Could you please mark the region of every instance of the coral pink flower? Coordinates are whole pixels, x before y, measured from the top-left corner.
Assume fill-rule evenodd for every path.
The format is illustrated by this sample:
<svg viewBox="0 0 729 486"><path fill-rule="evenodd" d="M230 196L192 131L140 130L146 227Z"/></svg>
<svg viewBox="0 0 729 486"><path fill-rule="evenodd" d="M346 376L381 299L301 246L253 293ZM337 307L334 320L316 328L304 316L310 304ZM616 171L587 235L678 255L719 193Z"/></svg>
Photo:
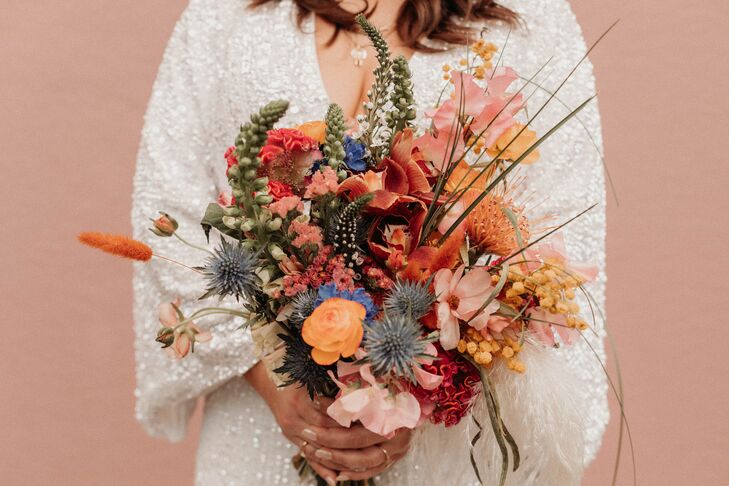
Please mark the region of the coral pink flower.
<svg viewBox="0 0 729 486"><path fill-rule="evenodd" d="M272 213L284 218L286 218L289 212L295 210L302 212L304 208L303 204L298 196L286 196L275 202L269 204L268 208Z"/></svg>
<svg viewBox="0 0 729 486"><path fill-rule="evenodd" d="M292 245L298 248L300 248L306 244L312 244L317 246L321 246L323 239L321 231L321 228L305 223L294 220L289 227L289 232L293 233L297 235L292 241Z"/></svg>
<svg viewBox="0 0 729 486"><path fill-rule="evenodd" d="M525 260L529 263L524 264L529 271L534 271L542 266L541 262L563 268L571 275L577 278L581 278L585 281L592 281L597 277L598 271L597 267L587 264L570 262L568 258L563 233L555 233L548 241L539 243L525 250L524 255L519 255L512 258L511 263L518 263Z"/></svg>
<svg viewBox="0 0 729 486"><path fill-rule="evenodd" d="M479 114L475 116L470 128L475 134L482 134L486 147L492 147L499 137L516 123L515 116L524 106L524 100L522 94L513 95L506 92L507 88L519 77L513 69L505 67L500 67L487 73L488 82L484 108Z"/></svg>
<svg viewBox="0 0 729 486"><path fill-rule="evenodd" d="M222 207L226 207L231 206L235 204L235 199L230 191L222 191L218 194L217 201L218 205Z"/></svg>
<svg viewBox="0 0 729 486"><path fill-rule="evenodd" d="M295 188L301 188L305 173L315 161L321 159L322 155L317 141L305 135L298 130L282 128L268 131L268 137L266 143L259 153L262 163L261 169L262 173L271 177L271 179L286 183Z"/></svg>
<svg viewBox="0 0 729 486"><path fill-rule="evenodd" d="M307 187L304 196L305 198L309 199L331 193L336 193L339 188L338 177L334 170L330 166L326 166L320 171L316 171L312 177L311 181Z"/></svg>
<svg viewBox="0 0 729 486"><path fill-rule="evenodd" d="M553 329L555 329L565 345L572 345L576 336L580 333L576 329L568 327L566 317L561 314L554 314L542 308L534 308L527 311L527 315L530 319L529 324L529 330L536 336L539 341L548 346L554 346L556 342Z"/></svg>
<svg viewBox="0 0 729 486"><path fill-rule="evenodd" d="M364 365L359 368L359 374L364 382L347 380L349 384L343 383L332 377L343 392L327 409L327 414L344 427L350 427L353 422L359 420L365 428L384 437L389 438L393 436L396 430L404 427L412 429L416 427L421 417L420 404L413 394L407 391L392 390L382 383L378 383L372 374L369 365Z"/></svg>
<svg viewBox="0 0 729 486"><path fill-rule="evenodd" d="M499 308L499 304L495 299L481 312L477 314L480 308L493 292L494 288L491 284L491 278L489 273L484 267L474 268L464 275L465 265L461 265L454 273L449 269L441 269L435 274L434 283L437 300L436 310L438 327L440 331L440 342L445 350L455 349L460 338L460 320L469 321L469 325L478 330L482 329L487 325L490 315Z"/></svg>

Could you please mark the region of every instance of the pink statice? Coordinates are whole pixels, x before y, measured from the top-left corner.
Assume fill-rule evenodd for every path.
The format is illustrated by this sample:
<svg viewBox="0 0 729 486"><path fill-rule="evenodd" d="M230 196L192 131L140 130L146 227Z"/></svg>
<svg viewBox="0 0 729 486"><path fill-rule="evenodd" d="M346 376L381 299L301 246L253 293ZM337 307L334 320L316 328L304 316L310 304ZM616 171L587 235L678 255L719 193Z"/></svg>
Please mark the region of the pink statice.
<svg viewBox="0 0 729 486"><path fill-rule="evenodd" d="M323 239L320 227L295 220L290 223L289 232L296 235L292 242L292 245L297 248L302 248L304 245L309 244L319 247L321 246Z"/></svg>
<svg viewBox="0 0 729 486"><path fill-rule="evenodd" d="M298 196L286 196L275 202L269 204L268 208L272 213L277 215L282 218L286 218L289 212L295 210L301 213L304 209L303 204Z"/></svg>
<svg viewBox="0 0 729 486"><path fill-rule="evenodd" d="M321 171L316 171L312 177L305 191L304 198L311 199L317 196L322 196L331 193L336 193L339 187L338 178L336 173L330 166L324 166Z"/></svg>

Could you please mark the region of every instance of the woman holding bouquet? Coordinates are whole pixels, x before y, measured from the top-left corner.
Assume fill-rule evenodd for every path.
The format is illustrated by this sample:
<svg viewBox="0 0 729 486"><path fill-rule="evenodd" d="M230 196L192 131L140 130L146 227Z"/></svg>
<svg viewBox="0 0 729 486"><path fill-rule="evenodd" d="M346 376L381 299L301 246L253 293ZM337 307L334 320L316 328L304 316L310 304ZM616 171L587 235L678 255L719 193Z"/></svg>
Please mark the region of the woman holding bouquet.
<svg viewBox="0 0 729 486"><path fill-rule="evenodd" d="M235 128L256 108L277 97L292 101L284 123L293 126L322 117L330 101L338 103L351 120L357 115L371 83L375 60L366 38L355 29L354 14L364 12L381 31L395 53L409 58L421 127L429 122L421 116L439 100L444 65L457 66L466 46L480 35L501 48L504 63L531 77L552 55L551 76L528 102L537 108L585 53L583 37L566 0L508 0L498 3L487 0L360 0L191 0L169 41L148 108L135 177L133 220L137 239L148 240L144 222L159 208L175 215L184 228L196 228L201 208L226 188L222 155L236 135ZM250 332L237 330L238 322L217 321L213 338L183 360L170 361L148 337L158 326L154 311L160 302L191 302L199 297L199 284L176 267L153 264L137 267L134 280L137 345L137 417L152 435L181 440L198 397L205 397L205 417L197 456L196 485L296 484L300 481L290 462L299 450L326 483L377 478L378 484L479 484L470 463L468 420L447 429L426 426L386 439L358 425L345 429L326 414L330 399L310 400L305 390L291 386L280 390L271 382L262 363L256 362ZM562 485L579 484L582 471L596 453L608 417L605 381L586 344L563 351L577 389L543 389L560 378L547 364L536 368L517 384L499 384L521 399L504 410L505 421L521 424L512 431L522 450L522 468L509 476L509 484ZM536 165L525 172L529 193L539 201L538 211L544 215L577 213L586 202L604 203L604 187L599 153L591 147L590 134L599 141L598 109L593 104L579 115L583 126L572 122L557 133L540 149L550 165ZM579 259L604 261L604 208L603 204L565 229L571 253ZM587 62L580 67L559 95L564 105L574 107L595 91L591 68ZM182 262L198 256L169 240L154 242L161 253ZM534 126L550 128L566 113L559 103L551 105ZM497 445L489 438L481 440L482 458L497 457ZM600 305L604 294L603 271L590 290ZM485 484L495 475L493 462L480 465ZM588 338L602 356L602 332Z"/></svg>

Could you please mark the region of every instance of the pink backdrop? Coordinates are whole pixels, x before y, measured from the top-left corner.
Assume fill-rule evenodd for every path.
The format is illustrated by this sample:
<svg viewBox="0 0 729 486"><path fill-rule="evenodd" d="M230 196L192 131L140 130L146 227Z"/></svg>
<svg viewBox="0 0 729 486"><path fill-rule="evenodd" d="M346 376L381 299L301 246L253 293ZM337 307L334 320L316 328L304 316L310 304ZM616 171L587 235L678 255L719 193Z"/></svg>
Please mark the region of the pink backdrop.
<svg viewBox="0 0 729 486"><path fill-rule="evenodd" d="M197 427L180 446L148 438L134 421L130 266L80 247L73 240L80 228L128 232L131 181L142 116L161 53L185 0L1 0L0 5L0 124L2 217L0 282L2 334L0 357L0 483L14 485L191 484ZM633 426L640 485L729 484L729 422L725 411L728 400L725 317L729 286L726 250L728 198L724 187L729 179L726 150L729 104L726 100L729 1L705 0L688 4L682 0L574 0L574 7L589 39L593 39L618 16L623 21L593 56L597 71L609 163L621 203L609 202L609 314L621 355L629 416ZM585 484L609 485L616 435L614 422L598 459L589 472ZM618 484L629 484L628 468L624 466Z"/></svg>

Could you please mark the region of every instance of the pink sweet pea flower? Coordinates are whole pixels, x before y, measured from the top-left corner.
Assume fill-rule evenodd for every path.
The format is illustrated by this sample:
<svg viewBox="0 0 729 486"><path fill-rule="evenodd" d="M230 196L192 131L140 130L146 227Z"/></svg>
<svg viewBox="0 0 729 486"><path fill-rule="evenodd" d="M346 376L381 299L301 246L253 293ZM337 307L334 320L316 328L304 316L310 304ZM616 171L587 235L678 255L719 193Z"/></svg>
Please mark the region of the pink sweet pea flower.
<svg viewBox="0 0 729 486"><path fill-rule="evenodd" d="M158 309L158 317L162 327L172 331L173 342L166 349L170 356L177 359L181 359L188 355L192 347L193 343L210 341L212 337L211 332L203 331L191 322L179 327L180 322L178 313L175 307L179 308L180 302L179 298L174 300L176 301L161 304Z"/></svg>
<svg viewBox="0 0 729 486"><path fill-rule="evenodd" d="M448 350L456 348L460 337L460 326L459 321L470 321L469 325L479 331L487 325L490 316L499 309L499 303L494 299L482 312L477 315L478 311L494 290L489 272L484 268L475 268L464 275L465 265L461 265L454 273L449 269L441 269L435 274L434 283L437 300L436 314L438 327L440 331L440 342L444 349Z"/></svg>
<svg viewBox="0 0 729 486"><path fill-rule="evenodd" d="M525 250L524 255L516 255L511 261L517 263L524 260L529 261L525 264L529 271L534 271L543 265L539 262L542 262L563 268L571 275L586 281L594 281L598 273L598 268L592 265L581 263L571 263L568 258L563 233L556 233L548 240L535 245Z"/></svg>
<svg viewBox="0 0 729 486"><path fill-rule="evenodd" d="M364 365L359 368L359 375L370 387L362 383L352 386L343 383L332 377L343 392L328 408L326 413L344 427L350 427L353 422L359 420L366 429L390 439L398 429L405 427L412 429L416 427L421 417L420 405L415 396L406 391L393 391L385 385L377 382L370 369L370 365Z"/></svg>
<svg viewBox="0 0 729 486"><path fill-rule="evenodd" d="M539 341L548 346L554 346L556 342L553 330L555 328L562 341L567 345L572 345L576 336L580 333L576 329L568 327L564 314L554 314L544 309L538 307L529 310L526 316L534 320L529 320L529 330L536 336Z"/></svg>

